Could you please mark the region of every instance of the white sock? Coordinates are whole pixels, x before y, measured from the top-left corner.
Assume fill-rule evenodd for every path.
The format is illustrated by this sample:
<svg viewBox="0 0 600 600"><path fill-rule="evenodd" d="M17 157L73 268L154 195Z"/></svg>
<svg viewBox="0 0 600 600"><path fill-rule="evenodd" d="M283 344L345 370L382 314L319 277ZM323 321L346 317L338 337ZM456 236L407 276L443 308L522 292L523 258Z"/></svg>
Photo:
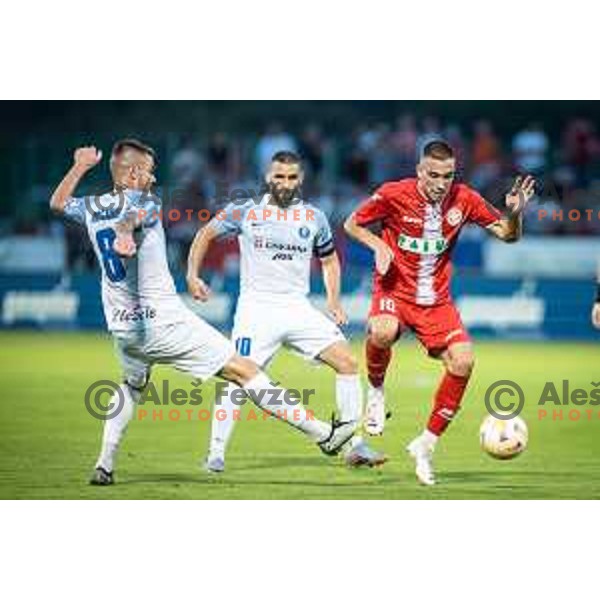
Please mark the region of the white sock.
<svg viewBox="0 0 600 600"><path fill-rule="evenodd" d="M427 429L425 429L421 435L421 439L430 449L434 448L439 438L440 437Z"/></svg>
<svg viewBox="0 0 600 600"><path fill-rule="evenodd" d="M336 377L336 403L338 408L340 420L343 421L359 422L362 415L362 388L359 375L342 375L338 374Z"/></svg>
<svg viewBox="0 0 600 600"><path fill-rule="evenodd" d="M360 421L362 414L362 388L359 375L342 375L338 374L336 377L336 402L338 409L340 421L353 421L357 423ZM345 445L343 450L345 454L351 451L362 442L362 437L358 435L354 435Z"/></svg>
<svg viewBox="0 0 600 600"><path fill-rule="evenodd" d="M283 389L272 385L268 377L264 373L260 372L244 385L244 389L248 391L248 395L251 401L263 410L272 414L276 417L287 422L287 423L303 432L314 441L318 442L326 439L330 436L331 429L330 425L308 415L304 408L299 404L292 406L287 406L283 400ZM271 391L278 392L278 398L282 403L278 405L269 404L269 402L275 395L269 392Z"/></svg>
<svg viewBox="0 0 600 600"><path fill-rule="evenodd" d="M236 385L227 381L227 386L220 395L220 402L214 404L209 453L223 458L235 424L234 415L234 410L240 410L241 406L233 402L231 398L231 394L234 390L241 389Z"/></svg>
<svg viewBox="0 0 600 600"><path fill-rule="evenodd" d="M140 392L134 390L124 383L119 388L119 392L116 392L111 399L111 402L118 403L121 401L119 394L121 394L124 403L120 412L113 417L105 421L103 435L101 451L95 467L101 467L109 472L113 471L117 453L121 442L125 434L129 422L133 416L136 402L134 400L140 397Z"/></svg>

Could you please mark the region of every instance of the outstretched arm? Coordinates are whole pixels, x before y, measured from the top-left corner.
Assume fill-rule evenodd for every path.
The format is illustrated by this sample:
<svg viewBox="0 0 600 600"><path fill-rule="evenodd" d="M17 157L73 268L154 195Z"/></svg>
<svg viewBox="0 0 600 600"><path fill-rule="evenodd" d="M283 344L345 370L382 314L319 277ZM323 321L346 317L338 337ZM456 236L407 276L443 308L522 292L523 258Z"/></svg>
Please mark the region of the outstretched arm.
<svg viewBox="0 0 600 600"><path fill-rule="evenodd" d="M102 157L102 152L94 146L78 148L74 154L74 163L57 187L52 195L50 202L50 208L54 211L59 213L63 212L68 201L72 197L75 190L80 181L87 172L99 163Z"/></svg>
<svg viewBox="0 0 600 600"><path fill-rule="evenodd" d="M516 242L522 237L523 231L523 221L522 212L533 195L535 187L535 179L529 175L524 178L518 177L513 185L512 189L506 197L506 206L511 209L511 213L491 225L487 228L494 236L503 241L508 242Z"/></svg>
<svg viewBox="0 0 600 600"><path fill-rule="evenodd" d="M204 302L207 300L210 292L208 285L199 277L199 273L209 248L214 239L218 237L219 233L213 225L211 221L204 227L198 231L190 248L188 259L187 278L186 276L188 290L194 299Z"/></svg>
<svg viewBox="0 0 600 600"><path fill-rule="evenodd" d="M385 275L394 259L394 254L392 249L379 237L370 231L365 227L360 226L356 223L355 216L353 212L347 219L344 224L344 228L347 234L352 238L368 247L374 252L376 269L381 275Z"/></svg>
<svg viewBox="0 0 600 600"><path fill-rule="evenodd" d="M326 291L328 309L336 324L341 325L347 324L348 320L340 301L341 273L339 258L336 251L320 259L321 263L323 278Z"/></svg>

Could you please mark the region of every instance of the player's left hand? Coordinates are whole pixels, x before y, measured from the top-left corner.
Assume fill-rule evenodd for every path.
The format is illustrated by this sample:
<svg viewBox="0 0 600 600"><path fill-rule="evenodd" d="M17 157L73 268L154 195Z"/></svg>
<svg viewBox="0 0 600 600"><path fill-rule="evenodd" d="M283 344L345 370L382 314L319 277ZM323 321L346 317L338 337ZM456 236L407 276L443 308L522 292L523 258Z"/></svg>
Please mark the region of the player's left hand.
<svg viewBox="0 0 600 600"><path fill-rule="evenodd" d="M596 302L593 306L592 313L592 323L596 328L600 329L600 302Z"/></svg>
<svg viewBox="0 0 600 600"><path fill-rule="evenodd" d="M118 232L113 244L113 248L118 255L125 258L130 258L134 256L136 252L137 248L136 244L134 240L131 232L123 232Z"/></svg>
<svg viewBox="0 0 600 600"><path fill-rule="evenodd" d="M338 326L345 325L349 322L346 314L341 304L337 303L328 303L328 309L331 316L335 322Z"/></svg>
<svg viewBox="0 0 600 600"><path fill-rule="evenodd" d="M535 192L535 187L536 181L532 176L526 175L525 177L521 176L517 177L510 191L507 195L505 201L506 206L511 209L513 215L519 214L526 206L529 201L533 196Z"/></svg>

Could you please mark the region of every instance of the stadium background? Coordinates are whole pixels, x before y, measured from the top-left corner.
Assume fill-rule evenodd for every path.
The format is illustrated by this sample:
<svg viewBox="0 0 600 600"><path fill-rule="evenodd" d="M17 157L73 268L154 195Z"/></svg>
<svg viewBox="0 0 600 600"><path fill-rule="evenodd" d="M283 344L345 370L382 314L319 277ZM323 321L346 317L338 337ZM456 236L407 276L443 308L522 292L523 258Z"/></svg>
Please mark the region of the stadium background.
<svg viewBox="0 0 600 600"><path fill-rule="evenodd" d="M370 256L338 230L345 216L382 181L413 175L417 149L433 136L444 135L457 149L461 176L493 202L500 203L515 171L532 171L542 182L541 194L526 211L526 238L517 246L504 246L473 227L462 236L454 256L456 271L454 294L474 335L528 338L594 338L588 315L593 292L600 226L600 138L596 130L600 102L370 102L61 102L4 103L0 109L3 129L0 211L0 298L3 327L103 328L95 258L80 228L53 218L46 205L52 190L69 164L74 146L95 143L107 153L115 139L133 134L156 146L159 157L158 177L166 209L179 209L182 218L167 220L170 262L180 290L184 291L182 276L188 246L200 222L183 211L223 207L227 194L259 189L263 167L277 148L297 149L304 155L309 170L303 194L324 210L338 231L337 242L344 264L344 291L353 327L363 327L369 283ZM228 240L215 247L206 266L215 296L210 304L197 308L218 326L229 327L238 283L235 241ZM79 192L93 193L109 185L107 162L87 177ZM322 288L317 270L313 288L318 295Z"/></svg>
<svg viewBox="0 0 600 600"><path fill-rule="evenodd" d="M304 156L308 171L304 194L330 216L343 264L343 302L350 316L350 332L359 354L369 297L371 256L340 231L344 217L382 181L413 175L418 149L432 137L444 136L458 150L460 178L477 188L492 202L500 205L516 171L529 171L541 180L540 192L525 212L525 238L515 245L500 244L475 227L465 230L455 250L454 294L467 325L478 342L478 367L469 394L469 406L448 437L449 490L436 492L441 497L592 497L600 495L600 474L593 459L598 422L535 423L535 404L525 412L536 439L536 451L490 476L490 467L474 449L483 406L473 403L495 379L514 379L533 395L550 376L587 388L596 380L598 332L590 324L597 261L600 257L600 164L600 102L134 102L5 102L0 105L0 289L3 402L0 432L0 497L98 497L80 485L94 457L99 428L80 405L85 387L99 378L119 377L102 316L97 264L81 230L50 215L47 199L70 164L74 147L92 143L108 154L115 139L134 135L156 147L159 158L157 177L166 209L214 210L224 205L224 190L259 189L262 168L276 149L296 149ZM291 432L278 432L275 446L261 437L273 424L247 425L233 443L233 477L225 486L195 489L188 478L189 446L181 432L198 424L150 423L132 429L130 448L152 448L152 460L129 454L123 465L124 478L139 484L108 497L421 497L419 491L398 488L397 481L410 474L409 464L388 465L377 488L367 474L350 475L322 469L321 458L305 458L306 450ZM402 352L391 384L401 399L410 394L414 401L396 405L383 448L398 453L399 444L426 414L439 367L414 353ZM212 249L205 273L214 295L206 305L192 304L193 308L225 332L230 327L238 285L238 258L234 240L224 240ZM184 294L183 266L198 220L166 220L169 260L179 290ZM274 367L288 386L302 387L307 369L300 360L285 356ZM109 174L106 160L87 177L77 193L86 194L108 189ZM208 424L202 424L203 435L193 434L195 454L204 452ZM320 272L314 265L314 302L323 302ZM321 368L310 380L328 390L327 376ZM152 478L157 468L164 473L183 474ZM161 438L160 466L154 439ZM55 484L59 464L63 487Z"/></svg>

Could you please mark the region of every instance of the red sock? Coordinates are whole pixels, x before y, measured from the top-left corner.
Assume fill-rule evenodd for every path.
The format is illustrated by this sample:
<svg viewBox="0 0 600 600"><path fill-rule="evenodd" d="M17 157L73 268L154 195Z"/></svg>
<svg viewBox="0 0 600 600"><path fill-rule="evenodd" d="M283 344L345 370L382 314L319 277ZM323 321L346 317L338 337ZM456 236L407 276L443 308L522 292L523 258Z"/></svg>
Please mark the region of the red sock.
<svg viewBox="0 0 600 600"><path fill-rule="evenodd" d="M367 337L366 346L366 354L368 378L373 387L381 387L383 384L388 366L391 360L392 352L391 348L384 348L374 345Z"/></svg>
<svg viewBox="0 0 600 600"><path fill-rule="evenodd" d="M437 390L434 400L434 406L427 425L427 429L436 435L440 435L445 431L453 417L458 410L470 377L461 377L446 371Z"/></svg>

